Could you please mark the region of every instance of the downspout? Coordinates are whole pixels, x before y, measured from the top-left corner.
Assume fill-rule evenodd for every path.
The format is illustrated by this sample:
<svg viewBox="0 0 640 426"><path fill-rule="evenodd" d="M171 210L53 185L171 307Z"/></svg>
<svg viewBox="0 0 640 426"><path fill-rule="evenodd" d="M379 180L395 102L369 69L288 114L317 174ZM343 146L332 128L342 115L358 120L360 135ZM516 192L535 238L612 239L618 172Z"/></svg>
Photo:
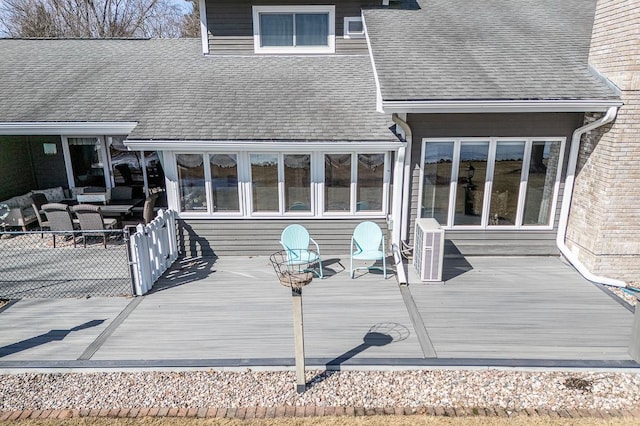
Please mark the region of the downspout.
<svg viewBox="0 0 640 426"><path fill-rule="evenodd" d="M408 182L408 184L403 184L403 196L401 238L403 240L407 240L407 227L408 223L410 194L411 172L410 168L412 147L412 140L413 138L412 131L408 123L399 117L397 113L392 113L392 120L403 129L405 134L406 150L404 161L404 170L403 183Z"/></svg>
<svg viewBox="0 0 640 426"><path fill-rule="evenodd" d="M580 274L586 279L593 282L618 287L625 287L626 283L623 281L594 275L588 269L578 258L577 254L573 253L567 246L565 241L568 224L568 220L573 193L575 180L575 174L579 152L581 136L590 131L605 125L611 122L616 118L617 112L617 107L610 107L604 116L597 120L581 127L575 130L572 135L570 151L560 216L556 241L558 248L563 255Z"/></svg>
<svg viewBox="0 0 640 426"><path fill-rule="evenodd" d="M408 281L401 254L402 244L402 240L406 239L406 228L409 206L409 185L404 183L409 182L410 176L408 172L410 165L412 133L408 123L400 118L397 113L392 113L392 121L402 128L404 132L406 145L398 150L398 155L394 178L394 187L400 190L394 190L394 207L401 206L401 211L394 210L394 218L392 235L393 239L392 243L394 260L396 267L398 280L400 284L407 284ZM397 167L402 163L402 169Z"/></svg>

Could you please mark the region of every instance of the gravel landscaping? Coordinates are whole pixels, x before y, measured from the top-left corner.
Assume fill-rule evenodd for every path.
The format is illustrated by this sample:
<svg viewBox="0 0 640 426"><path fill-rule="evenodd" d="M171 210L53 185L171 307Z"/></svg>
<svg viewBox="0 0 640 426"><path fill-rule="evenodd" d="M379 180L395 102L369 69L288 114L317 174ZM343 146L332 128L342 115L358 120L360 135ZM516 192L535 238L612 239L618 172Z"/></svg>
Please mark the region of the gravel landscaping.
<svg viewBox="0 0 640 426"><path fill-rule="evenodd" d="M307 378L310 387L302 396L295 393L295 374L291 371L248 371L241 372L197 371L174 372L15 374L7 374L0 377L0 411L25 410L160 407L270 407L288 405L378 407L497 407L514 410L523 410L529 408L551 410L565 409L628 410L640 408L640 374L605 372L595 373L575 372L476 370L347 371L337 372L308 371Z"/></svg>

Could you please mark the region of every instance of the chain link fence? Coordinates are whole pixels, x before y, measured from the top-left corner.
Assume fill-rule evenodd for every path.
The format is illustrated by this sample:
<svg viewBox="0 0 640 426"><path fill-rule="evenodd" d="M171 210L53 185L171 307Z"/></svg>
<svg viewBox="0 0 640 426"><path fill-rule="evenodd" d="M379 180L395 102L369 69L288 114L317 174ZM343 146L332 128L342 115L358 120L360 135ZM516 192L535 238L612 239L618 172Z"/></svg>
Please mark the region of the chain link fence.
<svg viewBox="0 0 640 426"><path fill-rule="evenodd" d="M0 299L81 297L102 296L125 296L133 294L133 289L129 258L129 242L127 232L122 230L107 230L91 236L83 236L81 231L67 232L36 231L30 232L0 232Z"/></svg>

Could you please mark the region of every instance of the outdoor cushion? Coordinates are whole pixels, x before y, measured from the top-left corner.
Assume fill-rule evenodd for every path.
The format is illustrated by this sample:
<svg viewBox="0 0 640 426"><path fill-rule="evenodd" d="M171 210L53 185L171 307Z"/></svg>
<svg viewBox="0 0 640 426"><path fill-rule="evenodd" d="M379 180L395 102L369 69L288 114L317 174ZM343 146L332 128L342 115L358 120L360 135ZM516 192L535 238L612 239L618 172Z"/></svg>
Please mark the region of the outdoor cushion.
<svg viewBox="0 0 640 426"><path fill-rule="evenodd" d="M31 206L31 191L23 195L15 196L9 199L4 201L0 201L0 203L5 204L11 208L25 208Z"/></svg>
<svg viewBox="0 0 640 426"><path fill-rule="evenodd" d="M65 197L64 191L62 186L55 187L46 189L41 189L33 190L32 193L40 193L44 194L49 202L57 202L62 201Z"/></svg>

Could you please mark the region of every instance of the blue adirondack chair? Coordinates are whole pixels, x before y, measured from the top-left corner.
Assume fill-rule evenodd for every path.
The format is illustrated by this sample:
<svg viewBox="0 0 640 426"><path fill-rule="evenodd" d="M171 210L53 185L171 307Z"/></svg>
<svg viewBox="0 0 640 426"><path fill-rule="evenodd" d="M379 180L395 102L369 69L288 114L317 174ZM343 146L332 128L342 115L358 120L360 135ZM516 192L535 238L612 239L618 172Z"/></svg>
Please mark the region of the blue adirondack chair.
<svg viewBox="0 0 640 426"><path fill-rule="evenodd" d="M384 236L379 226L375 223L370 221L359 223L355 228L351 239L350 270L351 278L354 278L354 274L357 269L375 269L382 270L385 280L387 276L386 271L386 265L385 242ZM353 260L382 260L382 268L374 266L359 267L353 268Z"/></svg>
<svg viewBox="0 0 640 426"><path fill-rule="evenodd" d="M282 233L280 242L287 254L287 260L290 265L312 264L317 263L319 271L309 269L320 278L323 278L322 264L319 247L315 240L312 239L305 227L297 224L286 226ZM315 252L308 248L312 242L315 246Z"/></svg>

